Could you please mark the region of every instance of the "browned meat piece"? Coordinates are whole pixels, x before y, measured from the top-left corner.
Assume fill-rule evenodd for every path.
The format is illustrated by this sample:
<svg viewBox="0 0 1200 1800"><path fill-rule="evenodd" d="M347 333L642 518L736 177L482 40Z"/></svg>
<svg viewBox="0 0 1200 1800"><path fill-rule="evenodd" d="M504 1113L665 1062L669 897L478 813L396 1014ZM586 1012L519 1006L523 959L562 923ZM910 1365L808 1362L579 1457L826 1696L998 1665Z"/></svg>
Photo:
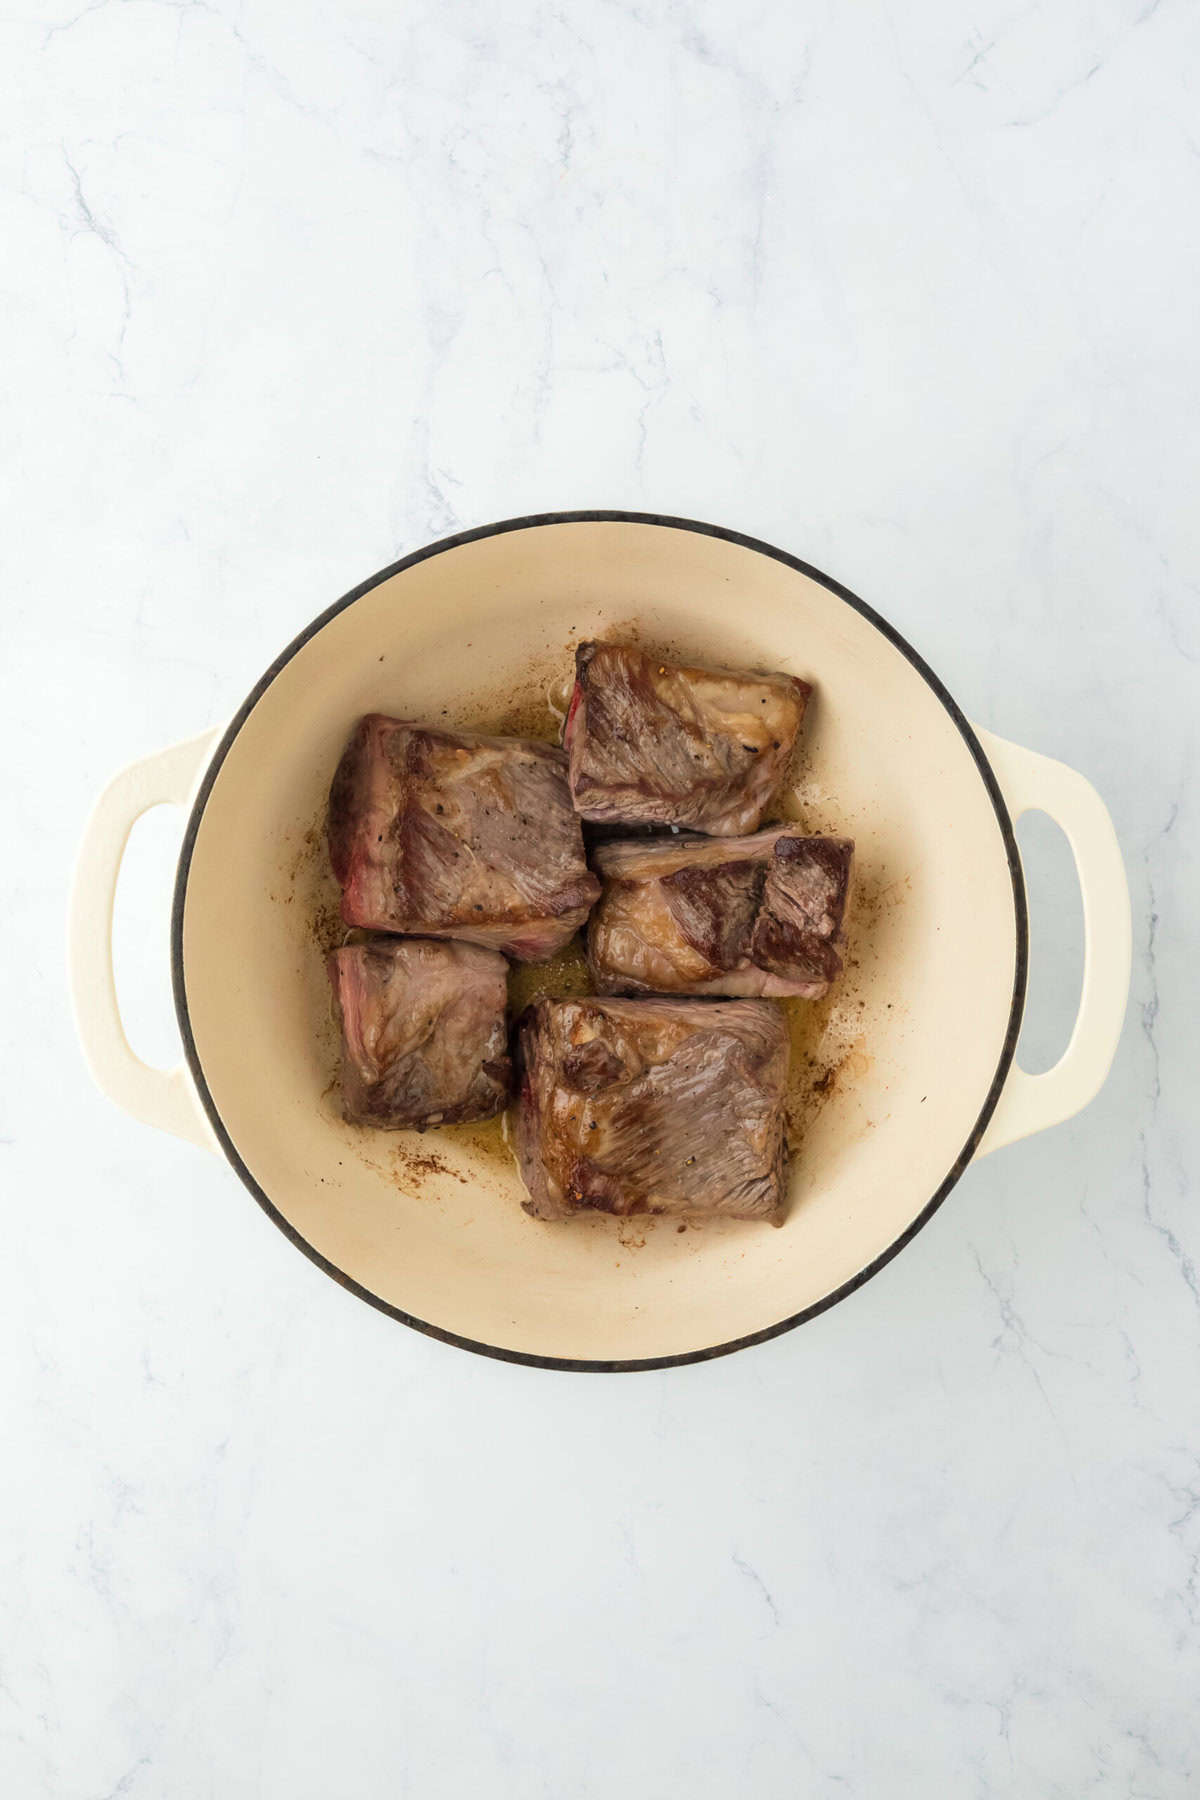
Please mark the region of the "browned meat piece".
<svg viewBox="0 0 1200 1800"><path fill-rule="evenodd" d="M591 1209L617 1214L665 1213L776 1220L784 1201L783 1107L788 1059L786 1027L780 1010L764 1001L615 1000L591 998L539 1001L523 1013L518 1032L519 1094L515 1148L530 1198L525 1209L538 1218L560 1220Z"/></svg>
<svg viewBox="0 0 1200 1800"><path fill-rule="evenodd" d="M803 836L793 827L774 827L750 837L718 840L681 836L666 841L624 840L597 847L593 860L604 881L603 895L588 924L588 960L594 984L601 993L679 993L820 998L841 970L840 943L854 848L850 840Z"/></svg>
<svg viewBox="0 0 1200 1800"><path fill-rule="evenodd" d="M580 826L571 804L564 752L548 744L442 731L373 714L363 718L349 742L334 777L329 800L328 833L332 865L343 890L342 915L348 925L413 935L461 937L526 961L544 960L565 944L583 922L599 888L586 866Z"/></svg>
<svg viewBox="0 0 1200 1800"><path fill-rule="evenodd" d="M810 982L810 997L818 997L841 972L840 942L850 880L854 846L852 840L784 835L777 840L767 871L762 903L755 924L749 953L755 965L783 979Z"/></svg>
<svg viewBox="0 0 1200 1800"><path fill-rule="evenodd" d="M812 689L803 680L783 674L761 675L680 665L646 655L632 646L586 643L577 650L576 683L564 730L574 804L583 818L600 823L679 825L712 835L726 836L755 831L783 776Z"/></svg>
<svg viewBox="0 0 1200 1800"><path fill-rule="evenodd" d="M353 1122L387 1128L412 1128L489 1118L508 1103L512 1075L505 1018L507 965L498 953L469 944L424 940L377 939L336 949L326 960L341 1025L343 1045L342 1086L344 1117Z"/></svg>

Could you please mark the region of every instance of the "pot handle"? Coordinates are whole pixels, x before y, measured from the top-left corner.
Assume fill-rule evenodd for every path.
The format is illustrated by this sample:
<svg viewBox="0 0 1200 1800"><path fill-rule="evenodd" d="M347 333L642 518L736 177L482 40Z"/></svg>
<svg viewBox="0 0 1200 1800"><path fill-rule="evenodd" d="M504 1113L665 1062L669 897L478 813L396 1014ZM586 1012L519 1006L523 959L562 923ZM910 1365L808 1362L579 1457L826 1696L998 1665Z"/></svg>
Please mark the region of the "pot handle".
<svg viewBox="0 0 1200 1800"><path fill-rule="evenodd" d="M185 804L219 734L215 728L128 766L109 783L97 802L86 827L75 870L69 906L68 933L69 978L77 1032L91 1075L102 1092L136 1119L172 1133L204 1149L216 1150L215 1139L183 1063L165 1071L145 1064L130 1047L120 1017L112 960L112 927L115 890L128 839L135 821L156 804Z"/></svg>
<svg viewBox="0 0 1200 1800"><path fill-rule="evenodd" d="M1067 1047L1058 1062L1047 1072L1031 1075L1014 1062L976 1155L981 1155L1072 1117L1091 1101L1107 1077L1123 1026L1130 981L1132 940L1130 898L1122 855L1111 817L1095 789L1083 776L1068 766L974 727L1014 822L1027 810L1043 810L1064 830L1073 854L1082 897L1084 925L1084 966L1079 1010Z"/></svg>

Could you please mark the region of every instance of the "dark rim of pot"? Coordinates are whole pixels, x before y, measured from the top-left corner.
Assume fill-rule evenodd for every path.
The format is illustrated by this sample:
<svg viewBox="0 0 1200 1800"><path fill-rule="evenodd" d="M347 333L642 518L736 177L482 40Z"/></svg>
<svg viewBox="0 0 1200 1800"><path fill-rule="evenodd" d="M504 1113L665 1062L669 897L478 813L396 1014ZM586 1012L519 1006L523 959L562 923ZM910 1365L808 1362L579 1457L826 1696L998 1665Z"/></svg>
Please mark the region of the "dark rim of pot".
<svg viewBox="0 0 1200 1800"><path fill-rule="evenodd" d="M351 590L312 621L270 665L238 710L208 764L186 825L174 890L171 931L171 964L175 1006L188 1067L216 1137L240 1179L279 1229L322 1270L349 1291L400 1322L448 1344L508 1362L564 1371L619 1372L665 1368L706 1361L772 1339L818 1316L863 1286L912 1240L942 1204L973 1157L997 1103L1015 1053L1023 1013L1028 959L1028 918L1022 870L1011 819L990 764L968 721L939 678L906 639L880 614L844 586L806 562L760 540L731 529L673 516L612 510L579 510L522 516L454 534L405 556ZM183 936L186 893L193 852L210 793L235 739L260 698L291 659L338 614L391 577L435 556L480 539L543 526L592 522L646 525L688 531L721 540L775 560L817 582L869 621L908 661L939 699L967 745L998 820L1011 878L1016 928L1016 964L1008 1024L996 1071L972 1131L949 1171L915 1219L891 1244L850 1280L805 1309L752 1333L706 1348L658 1357L602 1360L563 1358L523 1352L469 1338L409 1314L375 1294L330 1262L285 1218L252 1175L229 1136L208 1085L192 1031L184 973Z"/></svg>

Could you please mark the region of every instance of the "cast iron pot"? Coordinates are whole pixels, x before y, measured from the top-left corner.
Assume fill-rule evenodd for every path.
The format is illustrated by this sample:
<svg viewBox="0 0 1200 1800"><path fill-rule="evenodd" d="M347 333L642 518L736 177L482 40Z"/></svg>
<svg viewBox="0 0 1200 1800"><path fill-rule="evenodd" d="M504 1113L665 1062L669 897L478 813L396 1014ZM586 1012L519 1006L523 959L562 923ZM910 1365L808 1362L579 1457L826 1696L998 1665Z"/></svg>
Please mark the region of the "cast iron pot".
<svg viewBox="0 0 1200 1800"><path fill-rule="evenodd" d="M404 1323L463 1347L524 1363L566 1368L635 1369L709 1358L786 1331L855 1291L921 1229L974 1158L1075 1114L1104 1082L1128 998L1131 937L1127 884L1112 821L1091 785L1071 769L973 727L924 661L872 607L797 558L729 530L679 519L609 511L531 516L467 532L414 552L338 601L281 653L225 729L201 735L126 769L103 793L86 832L71 907L72 979L80 1039L98 1085L132 1115L222 1153L282 1232L343 1285ZM783 1228L723 1221L680 1232L672 1221L539 1224L524 1215L517 1171L493 1137L366 1133L341 1121L331 1083L330 1008L312 914L320 882L319 825L331 772L351 726L364 711L474 723L504 695L568 673L575 641L633 630L705 661L790 670L816 683L797 816L856 837L860 907L851 931L852 966L815 1042L802 1142L791 1164L791 1208ZM162 801L189 809L171 918L173 979L185 1060L170 1072L148 1068L131 1051L121 1027L110 954L113 892L131 824ZM1060 823L1075 855L1085 910L1085 968L1078 1018L1065 1055L1047 1074L1027 1075L1013 1062L1027 976L1027 907L1012 821L1036 806Z"/></svg>

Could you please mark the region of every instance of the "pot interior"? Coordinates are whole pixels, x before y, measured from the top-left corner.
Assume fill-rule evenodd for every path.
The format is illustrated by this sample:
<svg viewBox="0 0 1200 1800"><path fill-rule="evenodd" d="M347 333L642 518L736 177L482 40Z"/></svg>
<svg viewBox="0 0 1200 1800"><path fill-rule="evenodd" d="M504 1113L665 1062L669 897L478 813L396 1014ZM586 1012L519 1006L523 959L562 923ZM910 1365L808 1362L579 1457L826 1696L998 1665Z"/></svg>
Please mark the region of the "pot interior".
<svg viewBox="0 0 1200 1800"><path fill-rule="evenodd" d="M978 763L948 708L914 663L863 613L812 576L764 551L691 528L619 519L532 524L461 542L393 573L316 629L284 664L245 716L203 801L184 887L178 987L197 1074L244 1175L313 1252L380 1302L440 1331L498 1351L554 1360L622 1362L696 1355L767 1330L821 1303L871 1266L912 1227L966 1157L1014 1032L1017 914L1008 845ZM846 974L829 1001L793 1004L790 1211L783 1226L594 1217L564 1225L536 1223L521 1210L521 1185L498 1124L428 1134L368 1132L340 1120L323 950L341 937L321 832L329 778L352 724L370 709L436 722L545 733L569 683L575 643L590 636L634 636L651 649L718 663L788 670L816 688L784 812L815 829L854 836L857 848ZM570 967L521 975L521 991L575 978Z"/></svg>

